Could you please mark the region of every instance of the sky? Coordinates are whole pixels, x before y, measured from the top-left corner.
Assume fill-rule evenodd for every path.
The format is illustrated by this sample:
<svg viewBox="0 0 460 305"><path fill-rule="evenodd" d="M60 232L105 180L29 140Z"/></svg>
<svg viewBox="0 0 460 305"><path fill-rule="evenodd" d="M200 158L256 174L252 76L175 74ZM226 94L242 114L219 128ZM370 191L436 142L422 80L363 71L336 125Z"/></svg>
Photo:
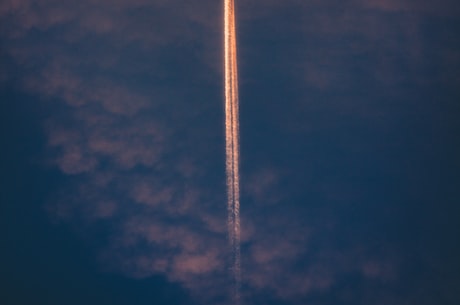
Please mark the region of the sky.
<svg viewBox="0 0 460 305"><path fill-rule="evenodd" d="M145 0L4 0L0 2L0 102L1 142L0 201L0 303L7 305L141 305L145 304L192 305L232 305L226 200L223 68L223 1ZM460 206L460 34L460 5L455 0L284 0L236 1L240 114L242 304L287 305L454 305L460 303Z"/></svg>

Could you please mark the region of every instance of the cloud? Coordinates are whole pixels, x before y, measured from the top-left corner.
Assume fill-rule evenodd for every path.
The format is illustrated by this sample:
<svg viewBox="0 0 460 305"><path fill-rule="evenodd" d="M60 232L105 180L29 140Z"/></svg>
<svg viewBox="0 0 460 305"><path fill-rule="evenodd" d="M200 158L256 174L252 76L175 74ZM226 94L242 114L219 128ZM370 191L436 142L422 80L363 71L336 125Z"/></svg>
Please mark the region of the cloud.
<svg viewBox="0 0 460 305"><path fill-rule="evenodd" d="M80 224L90 231L99 223L110 223L101 256L112 269L140 278L160 273L190 289L197 298L204 298L209 305L228 293L228 249L226 233L225 197L220 80L220 7L216 1L88 1L35 1L7 0L0 3L1 37L7 44L6 51L23 73L21 81L25 88L42 99L52 110L45 125L49 161L68 177L69 184L47 208L56 218ZM257 58L283 70L270 73L291 76L293 88L301 88L300 98L269 104L266 99L247 101L242 106L263 109L280 106L301 129L323 128L322 115L307 122L305 113L312 117L331 106L337 116L352 112L356 116L378 117L381 109L375 104L351 104L341 94L363 86L361 80L370 79L382 87L394 87L408 79L420 84L429 77L421 72L430 67L432 54L427 52L422 30L423 18L436 5L428 2L418 6L414 1L353 1L351 5L336 1L248 1L239 5L244 27L248 28L262 24L268 31L246 38L246 42L266 38L282 55L277 66L273 57L255 44L242 47L243 54L257 54ZM267 290L272 297L292 301L340 289L343 279L350 275L371 282L397 281L400 263L393 253L374 253L340 230L342 223L327 204L315 197L308 202L290 190L294 184L303 190L312 190L331 200L352 201L352 183L338 185L320 175L298 173L307 170L317 174L320 152L312 152L311 168L285 169L282 163L267 166L267 161L253 162L243 169L244 187L242 212L244 293L248 299L260 297ZM444 66L453 63L452 71L460 64L459 55L455 48L442 47L433 57ZM447 14L451 1L441 1L434 12ZM296 33L290 45L276 44L286 33ZM335 97L322 100L309 95L313 89ZM396 75L400 64L407 66L408 74ZM270 119L284 133L289 125ZM449 78L448 70L428 80ZM248 75L242 67L242 87L248 82ZM285 23L262 23L269 17ZM360 71L357 78L352 78L353 71ZM333 244L341 237L347 242ZM274 112L278 120L283 113Z"/></svg>

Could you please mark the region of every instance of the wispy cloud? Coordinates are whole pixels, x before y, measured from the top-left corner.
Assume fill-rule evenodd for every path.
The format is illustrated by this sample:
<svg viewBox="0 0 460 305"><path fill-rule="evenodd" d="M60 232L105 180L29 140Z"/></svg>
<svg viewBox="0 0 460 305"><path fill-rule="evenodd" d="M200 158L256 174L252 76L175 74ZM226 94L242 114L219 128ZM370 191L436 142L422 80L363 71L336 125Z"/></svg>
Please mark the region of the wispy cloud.
<svg viewBox="0 0 460 305"><path fill-rule="evenodd" d="M0 3L1 38L18 71L20 83L54 110L43 125L47 136L48 161L68 177L68 185L47 208L60 220L85 224L88 231L97 223L109 223L101 256L112 269L140 278L160 273L190 289L194 295L213 304L227 293L228 250L226 224L221 66L221 7L217 1L95 1L7 0ZM253 58L274 66L273 73L292 78L294 88L302 88L298 99L271 103L264 99L247 101L243 95L242 108L274 109L282 104L284 112L276 112L277 118L288 116L290 121L279 119L272 122L278 132L286 134L294 129L303 136L325 126L314 115L329 106L337 117L352 112L357 120L378 117L390 107L356 101L351 106L341 94L361 85L360 80L370 79L384 88L393 88L407 81L417 84L435 81L458 82L455 74L460 64L460 52L448 42L428 54L422 31L424 16L453 16L452 1L431 2L399 1L309 1L247 1L240 4L241 28L248 28L270 18L295 14L283 24L281 30L298 34L288 45L278 43L280 58L275 58L241 35L248 44L241 47L240 54L258 54ZM320 176L313 160L309 168L287 169L282 162L244 163L247 151L243 146L242 263L244 267L243 292L247 298L256 298L268 290L272 297L294 302L336 289L347 275L374 283L398 281L400 257L391 250L375 251L341 231L344 226L329 206L307 201L290 191L293 185L313 194L310 201L321 198L346 204L356 198L351 181L337 185L335 178ZM252 81L250 68L243 66L241 79L244 86ZM315 98L311 91L330 94L331 98ZM404 75L396 74L401 63L408 69ZM0 79L8 79L9 72L0 72ZM242 130L248 126L243 110ZM453 66L430 73L432 67L444 67ZM283 35L271 36L273 45ZM352 71L358 71L359 78L351 79ZM254 39L265 39L262 34Z"/></svg>

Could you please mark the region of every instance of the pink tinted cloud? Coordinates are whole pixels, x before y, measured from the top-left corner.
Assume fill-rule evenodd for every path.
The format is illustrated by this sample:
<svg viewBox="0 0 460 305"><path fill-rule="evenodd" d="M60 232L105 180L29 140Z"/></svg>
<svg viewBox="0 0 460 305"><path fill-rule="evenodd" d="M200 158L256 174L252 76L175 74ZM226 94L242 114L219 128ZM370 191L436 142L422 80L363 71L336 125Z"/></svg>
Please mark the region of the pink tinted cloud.
<svg viewBox="0 0 460 305"><path fill-rule="evenodd" d="M135 202L152 206L161 205L161 204L166 205L173 199L173 194L174 192L172 188L156 188L144 181L143 181L133 187L132 196Z"/></svg>
<svg viewBox="0 0 460 305"><path fill-rule="evenodd" d="M82 142L84 141L81 134L73 130L66 130L58 128L49 128L49 145L52 147L58 147L62 150L54 161L63 172L67 174L77 174L92 171L97 165L98 161L84 146Z"/></svg>
<svg viewBox="0 0 460 305"><path fill-rule="evenodd" d="M25 82L29 90L60 106L66 105L66 119L55 117L50 119L46 129L52 162L65 174L74 176L74 185L49 208L56 217L71 221L82 218L83 222L110 221L115 228L104 254L116 269L135 277L145 277L160 273L172 281L177 281L202 298L226 294L228 244L227 246L224 183L214 189L206 183L212 170L208 160L203 161L195 145L213 136L210 130L198 135L186 131L198 121L188 113L203 113L207 106L196 103L191 98L164 94L152 83L153 90L142 90L132 82L111 78L113 70L128 79L137 68L122 67L121 48L131 45L152 51L148 62L138 70L152 70L155 77L162 78L157 73L158 52L171 45L200 41L216 30L221 15L216 2L206 1L190 4L180 1L72 1L60 2L44 1L5 1L0 7L0 14L14 19L12 32L6 36L16 39L27 37L30 29L44 31L55 28L69 29L60 38L72 47L87 44L85 40L94 37L111 47L111 54L100 55L95 48L86 54L68 54L57 45L16 46L9 51L23 64L42 60L46 61ZM248 175L244 191L256 207L243 209L243 264L244 282L250 289L249 294L270 290L277 296L287 299L329 289L344 274L355 273L371 278L383 277L382 264L378 259L362 265L353 261L354 253L344 253L339 257L334 257L335 249L329 249L320 255L311 248L310 240L320 233L286 207L291 199L281 192L282 171L264 167ZM371 18L352 15L322 17L318 13L319 34L337 35L357 30L369 21L371 30L360 32L365 38L392 30L373 24ZM331 86L340 76L333 68L341 65L336 61L317 55L317 66L311 66L306 81L323 88ZM260 2L261 12L256 12L260 18L272 14L285 5L292 5L304 9L321 6L323 2L286 1ZM140 8L157 15L138 18L127 13ZM204 74L213 75L216 64L203 63ZM300 260L312 256L309 265L297 269ZM215 54L214 46L202 54ZM92 68L89 76L80 66ZM209 150L224 153L218 146ZM165 119L167 112L174 114Z"/></svg>
<svg viewBox="0 0 460 305"><path fill-rule="evenodd" d="M189 274L207 274L215 271L221 269L224 263L219 257L219 252L209 252L198 254L180 255L175 258L173 265L173 277L181 278Z"/></svg>
<svg viewBox="0 0 460 305"><path fill-rule="evenodd" d="M277 192L279 180L279 173L274 169L267 167L260 170L254 172L248 177L246 179L244 186L244 192L248 194L257 204L266 205L279 203L281 198L281 194Z"/></svg>
<svg viewBox="0 0 460 305"><path fill-rule="evenodd" d="M83 79L76 75L71 71L72 67L67 67L65 63L60 63L56 61L43 70L42 74L39 78L31 79L28 84L31 90L37 91L49 97L60 98L71 106L78 107L90 104L100 104L107 112L119 115L132 116L141 110L151 107L150 102L148 98L119 83L113 83L106 79Z"/></svg>

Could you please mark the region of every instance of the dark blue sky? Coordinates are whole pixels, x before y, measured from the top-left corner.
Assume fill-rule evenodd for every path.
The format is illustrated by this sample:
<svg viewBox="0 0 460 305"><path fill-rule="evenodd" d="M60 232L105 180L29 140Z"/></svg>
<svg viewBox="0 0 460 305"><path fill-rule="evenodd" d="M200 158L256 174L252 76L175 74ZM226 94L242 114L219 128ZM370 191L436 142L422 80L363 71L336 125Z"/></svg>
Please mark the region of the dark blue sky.
<svg viewBox="0 0 460 305"><path fill-rule="evenodd" d="M1 198L0 303L8 305L192 304L231 304L226 219L222 69L222 9L220 1L71 0L67 1L6 0L0 4ZM460 304L460 255L460 158L460 34L460 8L455 1L370 0L334 1L237 1L237 21L240 81L243 304L291 305L394 304Z"/></svg>

